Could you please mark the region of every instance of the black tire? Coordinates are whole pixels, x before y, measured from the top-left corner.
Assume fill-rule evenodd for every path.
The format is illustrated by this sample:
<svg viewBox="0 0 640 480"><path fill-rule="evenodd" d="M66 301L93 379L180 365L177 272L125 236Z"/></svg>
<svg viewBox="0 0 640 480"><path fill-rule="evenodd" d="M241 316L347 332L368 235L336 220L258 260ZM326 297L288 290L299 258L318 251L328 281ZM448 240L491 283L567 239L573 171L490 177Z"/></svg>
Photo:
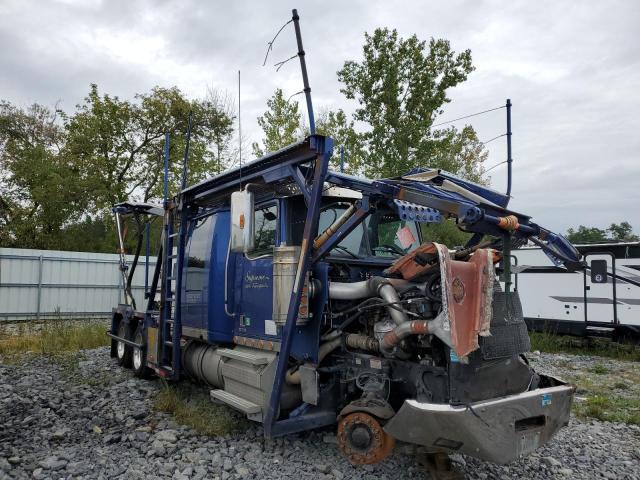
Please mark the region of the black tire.
<svg viewBox="0 0 640 480"><path fill-rule="evenodd" d="M142 348L132 347L132 368L135 376L142 378L150 378L152 371L147 365L147 351L146 340L144 335L142 326L139 324L133 336L133 341L137 344L143 345Z"/></svg>
<svg viewBox="0 0 640 480"><path fill-rule="evenodd" d="M634 331L628 328L622 327L618 327L614 332L612 339L615 343L625 344L632 345L640 345L640 335Z"/></svg>
<svg viewBox="0 0 640 480"><path fill-rule="evenodd" d="M123 342L117 341L116 344L116 356L118 364L126 368L130 368L132 364L132 348L128 345L124 344ZM117 332L117 336L123 338L130 340L130 330L125 322L121 321L119 324Z"/></svg>

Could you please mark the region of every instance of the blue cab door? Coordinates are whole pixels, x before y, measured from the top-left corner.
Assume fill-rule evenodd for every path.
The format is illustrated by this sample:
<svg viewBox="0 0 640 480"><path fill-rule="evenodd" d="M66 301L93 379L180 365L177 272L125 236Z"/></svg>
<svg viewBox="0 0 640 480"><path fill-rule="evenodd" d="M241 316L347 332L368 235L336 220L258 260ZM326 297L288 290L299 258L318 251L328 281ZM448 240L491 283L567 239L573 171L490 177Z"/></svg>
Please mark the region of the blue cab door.
<svg viewBox="0 0 640 480"><path fill-rule="evenodd" d="M264 339L277 339L276 326L272 319L273 305L273 249L279 240L278 223L278 206L275 200L255 207L255 246L253 251L249 253L236 255L236 302L235 334L244 337Z"/></svg>

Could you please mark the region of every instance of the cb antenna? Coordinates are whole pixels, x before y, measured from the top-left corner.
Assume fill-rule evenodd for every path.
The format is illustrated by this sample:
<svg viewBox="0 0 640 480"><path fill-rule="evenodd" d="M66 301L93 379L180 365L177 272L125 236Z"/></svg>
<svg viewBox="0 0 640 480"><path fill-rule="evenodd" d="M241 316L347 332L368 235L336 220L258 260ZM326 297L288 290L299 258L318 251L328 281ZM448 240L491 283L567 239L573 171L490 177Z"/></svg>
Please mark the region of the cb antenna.
<svg viewBox="0 0 640 480"><path fill-rule="evenodd" d="M300 27L299 22L299 16L296 9L292 9L292 18L294 25L298 50L298 57L299 57L303 80L304 92L306 101L309 118L310 134L315 136L315 124L311 94L306 67L305 54L303 47Z"/></svg>
<svg viewBox="0 0 640 480"><path fill-rule="evenodd" d="M240 189L242 189L242 148L241 127L241 96L240 98L241 92L241 73L238 69L238 134L239 156L239 169Z"/></svg>
<svg viewBox="0 0 640 480"><path fill-rule="evenodd" d="M292 9L292 18L281 27L268 45L263 64L265 66L269 55L277 38L287 25L294 23L295 32L298 52L292 56L275 64L276 72L285 64L299 56L303 82L303 90L297 92L290 96L287 102L294 96L304 92L306 101L309 119L310 134L314 136L316 132L311 93L311 89L309 84L305 58L305 52L303 47L300 27L299 22L299 16L296 9Z"/></svg>
<svg viewBox="0 0 640 480"><path fill-rule="evenodd" d="M507 137L507 165L508 169L507 178L507 193L506 191L507 200L505 201L509 202L511 196L512 184L512 148L511 139L512 135L511 126L511 110L512 104L510 99L506 99L506 111L507 131L506 135Z"/></svg>

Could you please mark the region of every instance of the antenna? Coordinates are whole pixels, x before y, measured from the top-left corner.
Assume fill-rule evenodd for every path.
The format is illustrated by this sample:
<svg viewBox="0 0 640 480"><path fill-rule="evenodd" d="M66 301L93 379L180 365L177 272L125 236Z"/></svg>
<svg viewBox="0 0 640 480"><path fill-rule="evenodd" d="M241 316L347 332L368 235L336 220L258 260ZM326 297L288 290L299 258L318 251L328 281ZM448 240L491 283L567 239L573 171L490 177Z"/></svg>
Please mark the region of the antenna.
<svg viewBox="0 0 640 480"><path fill-rule="evenodd" d="M311 90L309 85L305 59L305 53L303 48L298 14L296 9L292 9L292 18L294 25L300 62L303 80L304 89L303 90L305 94L309 118L310 135L315 135L315 123L311 95Z"/></svg>
<svg viewBox="0 0 640 480"><path fill-rule="evenodd" d="M273 44L283 30L288 24L293 22L294 26L298 50L297 54L275 64L276 68L276 73L285 64L297 56L299 57L303 81L303 90L296 93L290 96L287 102L294 96L304 92L306 101L309 119L310 134L315 135L316 131L311 94L306 67L305 54L303 47L300 27L299 22L299 16L296 9L292 9L292 18L281 27L268 45L263 64L265 66L270 52L273 48Z"/></svg>
<svg viewBox="0 0 640 480"><path fill-rule="evenodd" d="M507 165L508 169L507 176L507 189L506 194L508 203L510 199L512 186L512 150L511 139L512 135L511 126L511 108L512 104L510 99L506 99L506 108L507 112L506 116L507 126Z"/></svg>
<svg viewBox="0 0 640 480"><path fill-rule="evenodd" d="M239 156L239 168L240 190L242 183L242 149L241 126L241 73L238 69L238 134Z"/></svg>

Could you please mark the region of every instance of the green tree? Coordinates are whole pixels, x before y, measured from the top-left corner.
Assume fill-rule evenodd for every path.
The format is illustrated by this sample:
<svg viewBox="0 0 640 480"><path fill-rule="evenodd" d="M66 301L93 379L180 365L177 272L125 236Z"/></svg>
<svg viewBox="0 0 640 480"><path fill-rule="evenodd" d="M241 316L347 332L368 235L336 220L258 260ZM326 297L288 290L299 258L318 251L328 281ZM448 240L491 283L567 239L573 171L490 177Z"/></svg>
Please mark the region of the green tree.
<svg viewBox="0 0 640 480"><path fill-rule="evenodd" d="M633 233L633 228L630 223L624 221L619 224L613 223L610 226L607 230L609 233L611 238L615 240L622 241L636 241L640 240L639 236Z"/></svg>
<svg viewBox="0 0 640 480"><path fill-rule="evenodd" d="M447 91L465 80L473 69L470 51L455 54L446 40L421 41L414 35L406 39L399 37L396 30L376 29L372 35L366 34L362 61L347 61L338 73L338 78L343 84L341 91L349 99L357 101L359 106L350 118L341 110L319 109L316 121L317 132L334 138L335 148L331 167L338 168L340 147L344 147L346 154L345 168L348 173L365 175L373 178L397 176L421 165L443 169L475 181L482 182L483 164L488 154L472 127L439 129L433 129L434 120L442 113L443 106L449 102ZM298 102L286 102L280 89L267 103L268 111L257 120L264 133L263 148L254 143L254 153L259 156L266 151L274 151L302 138L309 130L302 123Z"/></svg>
<svg viewBox="0 0 640 480"><path fill-rule="evenodd" d="M262 128L264 136L261 147L256 141L252 145L253 154L259 158L269 152L273 152L299 140L303 135L299 105L297 101L289 101L285 99L282 89L276 89L275 93L267 102L267 111L257 119L258 125Z"/></svg>
<svg viewBox="0 0 640 480"><path fill-rule="evenodd" d="M372 177L390 177L405 173L415 167L427 165L448 170L478 180L482 173L482 162L486 156L471 127L467 127L460 133L455 129L433 130L434 121L443 111L443 106L451 100L447 96L447 91L465 80L474 69L469 49L457 55L446 40L433 38L427 43L413 35L406 39L401 38L395 29L377 28L372 35L366 34L362 61L347 61L338 73L338 78L344 85L341 91L349 99L356 100L359 106L354 112L353 121L364 126L364 131L358 133L357 152L350 152L355 163L354 168Z"/></svg>
<svg viewBox="0 0 640 480"><path fill-rule="evenodd" d="M573 243L593 243L601 241L606 241L607 239L606 231L595 227L588 227L581 225L576 229L569 228L566 236L569 241Z"/></svg>
<svg viewBox="0 0 640 480"><path fill-rule="evenodd" d="M88 203L85 194L85 187L77 166L60 154L64 141L64 130L58 120L56 113L45 107L35 104L25 110L4 102L0 102L0 183L0 245L28 248L56 248L55 239L65 225L80 218Z"/></svg>
<svg viewBox="0 0 640 480"><path fill-rule="evenodd" d="M177 191L181 176L184 141L187 129L189 111L193 112L189 165L189 182L195 182L225 169L231 160L222 154L227 151L233 132L232 119L220 105L209 99L190 101L175 87L169 89L156 87L149 93L136 95L134 102L99 94L97 86L92 84L90 93L74 115L66 118L65 124L67 140L64 154L69 156L89 175L96 209L104 209L123 199L136 198L144 201L161 196L163 167L164 133L170 132L170 166L171 192Z"/></svg>
<svg viewBox="0 0 640 480"><path fill-rule="evenodd" d="M171 193L177 192L181 176L185 137L189 111L194 112L189 164L189 182L193 183L225 169L234 162L237 153L232 146L233 126L233 113L225 96L213 90L203 99L188 100L177 88L154 88L150 92L138 95L131 101L99 93L96 85L92 85L89 94L73 113L54 112L38 105L22 110L6 102L0 103L0 183L0 245L33 248L111 251L115 244L114 225L109 208L115 203L129 199L146 201L162 197L164 131L171 133L170 164Z"/></svg>
<svg viewBox="0 0 640 480"><path fill-rule="evenodd" d="M594 227L588 227L581 225L576 229L569 228L566 235L567 239L573 243L595 243L609 240L618 241L640 241L640 236L633 233L633 226L628 222L624 221L619 224L613 223L605 230Z"/></svg>

